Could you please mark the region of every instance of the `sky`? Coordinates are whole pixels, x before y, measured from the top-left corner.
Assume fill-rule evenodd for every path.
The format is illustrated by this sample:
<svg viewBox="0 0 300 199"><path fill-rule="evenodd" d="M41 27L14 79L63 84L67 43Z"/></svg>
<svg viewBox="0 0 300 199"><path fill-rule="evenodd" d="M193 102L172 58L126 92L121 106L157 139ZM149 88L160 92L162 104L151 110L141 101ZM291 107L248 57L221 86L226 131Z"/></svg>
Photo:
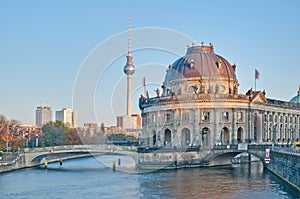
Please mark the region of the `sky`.
<svg viewBox="0 0 300 199"><path fill-rule="evenodd" d="M29 0L25 1L3 0L0 3L0 114L4 114L9 119L16 119L25 124L35 124L35 106L44 105L52 106L53 112L67 107L78 109L79 125L89 122L103 123L107 126L116 124L116 116L126 114L126 77L122 71L126 61L128 15L131 19L132 37L131 48L136 71L132 78L132 105L133 113L140 113L138 106L138 97L143 94L142 79L146 78L147 89L151 97L155 95L154 89L159 88L164 80L165 72L168 65L185 54L186 48L192 41L198 46L202 41L206 44L213 43L215 52L237 66L236 73L240 85L239 92L244 93L254 85L254 70L258 70L260 74L256 90L265 90L268 98L278 99L288 101L298 93L300 66L297 59L300 53L300 11L299 13L300 1L264 0L240 1L236 0L218 1L157 1L112 1L74 1L70 0L38 1Z"/></svg>

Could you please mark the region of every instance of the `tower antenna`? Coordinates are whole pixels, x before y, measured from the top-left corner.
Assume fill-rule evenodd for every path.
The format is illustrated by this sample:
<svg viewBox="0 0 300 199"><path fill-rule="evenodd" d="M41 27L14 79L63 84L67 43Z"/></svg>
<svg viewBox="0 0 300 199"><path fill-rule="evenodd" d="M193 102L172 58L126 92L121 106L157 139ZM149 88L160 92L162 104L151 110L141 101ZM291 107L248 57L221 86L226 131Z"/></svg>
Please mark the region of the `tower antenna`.
<svg viewBox="0 0 300 199"><path fill-rule="evenodd" d="M131 56L131 50L130 52L131 46L131 25L130 16L128 16L128 55Z"/></svg>

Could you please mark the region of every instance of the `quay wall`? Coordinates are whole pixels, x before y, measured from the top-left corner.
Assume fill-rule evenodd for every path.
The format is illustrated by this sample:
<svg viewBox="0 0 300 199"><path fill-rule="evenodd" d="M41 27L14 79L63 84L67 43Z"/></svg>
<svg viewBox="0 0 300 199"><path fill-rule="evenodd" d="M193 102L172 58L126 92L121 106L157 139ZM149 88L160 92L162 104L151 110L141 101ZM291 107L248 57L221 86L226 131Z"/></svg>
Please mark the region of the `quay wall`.
<svg viewBox="0 0 300 199"><path fill-rule="evenodd" d="M266 166L268 170L269 170L273 173L278 176L285 181L290 184L300 192L300 153L296 153L281 151L271 150L270 155L270 163Z"/></svg>

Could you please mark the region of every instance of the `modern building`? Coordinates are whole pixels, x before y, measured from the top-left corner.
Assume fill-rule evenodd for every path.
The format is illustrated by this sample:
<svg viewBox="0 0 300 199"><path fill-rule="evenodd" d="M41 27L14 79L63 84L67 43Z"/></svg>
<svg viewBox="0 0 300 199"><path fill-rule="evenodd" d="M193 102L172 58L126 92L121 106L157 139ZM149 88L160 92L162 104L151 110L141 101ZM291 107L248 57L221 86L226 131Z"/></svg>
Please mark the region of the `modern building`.
<svg viewBox="0 0 300 199"><path fill-rule="evenodd" d="M88 134L89 135L94 135L98 132L100 132L100 129L96 123L84 123L84 128L83 126L84 134L85 136L87 132Z"/></svg>
<svg viewBox="0 0 300 199"><path fill-rule="evenodd" d="M126 115L124 116L117 116L117 127L123 128L126 129L140 129L141 127L141 118L139 114L132 114L130 117Z"/></svg>
<svg viewBox="0 0 300 199"><path fill-rule="evenodd" d="M245 94L239 93L239 84L236 74L236 65L229 63L226 59L219 55L215 54L213 45L206 45L188 47L186 54L180 58L167 68L165 79L161 87L161 91L157 90L156 96L151 98L142 96L139 101L142 119L142 142L144 146L173 147L198 146L201 145L208 146L244 143L281 142L289 142L300 139L300 115L299 90L298 95L289 102L267 98L266 91L258 91L251 89Z"/></svg>
<svg viewBox="0 0 300 199"><path fill-rule="evenodd" d="M52 108L47 106L38 106L36 110L36 126L42 126L47 123L52 122Z"/></svg>
<svg viewBox="0 0 300 199"><path fill-rule="evenodd" d="M72 108L63 108L62 110L58 111L56 111L56 121L60 121L66 125L67 126L73 128L77 128L78 126L78 112L75 110L70 109Z"/></svg>

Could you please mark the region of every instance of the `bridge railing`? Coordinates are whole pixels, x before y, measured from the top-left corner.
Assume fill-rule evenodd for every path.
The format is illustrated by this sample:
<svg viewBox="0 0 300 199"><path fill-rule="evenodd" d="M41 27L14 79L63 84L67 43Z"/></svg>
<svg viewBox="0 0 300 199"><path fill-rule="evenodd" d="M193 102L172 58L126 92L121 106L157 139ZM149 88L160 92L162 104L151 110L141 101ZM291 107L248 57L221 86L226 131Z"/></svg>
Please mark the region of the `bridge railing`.
<svg viewBox="0 0 300 199"><path fill-rule="evenodd" d="M140 153L147 153L162 152L166 153L171 152L199 152L200 150L200 148L198 147L179 147L181 148L175 147L151 147L141 146L137 148L137 152Z"/></svg>
<svg viewBox="0 0 300 199"><path fill-rule="evenodd" d="M204 150L234 150L245 151L250 150L265 151L266 148L271 148L272 145L270 144L246 144L246 150L245 148L241 149L239 149L239 146L235 144L230 144L232 145L227 144L229 145L224 145L204 146L198 146L180 147L182 148L166 146L165 147L161 147L151 146L153 147L143 146L137 147L137 152L143 153L162 152L194 152L192 151L198 152Z"/></svg>
<svg viewBox="0 0 300 199"><path fill-rule="evenodd" d="M58 146L44 147L28 148L24 148L24 152L47 152L63 151L72 150L88 150L92 151L96 150L104 150L111 151L109 150L120 151L131 151L135 152L137 149L137 147L135 146L120 146L111 144L111 145L106 144L103 144L99 145L72 145Z"/></svg>

